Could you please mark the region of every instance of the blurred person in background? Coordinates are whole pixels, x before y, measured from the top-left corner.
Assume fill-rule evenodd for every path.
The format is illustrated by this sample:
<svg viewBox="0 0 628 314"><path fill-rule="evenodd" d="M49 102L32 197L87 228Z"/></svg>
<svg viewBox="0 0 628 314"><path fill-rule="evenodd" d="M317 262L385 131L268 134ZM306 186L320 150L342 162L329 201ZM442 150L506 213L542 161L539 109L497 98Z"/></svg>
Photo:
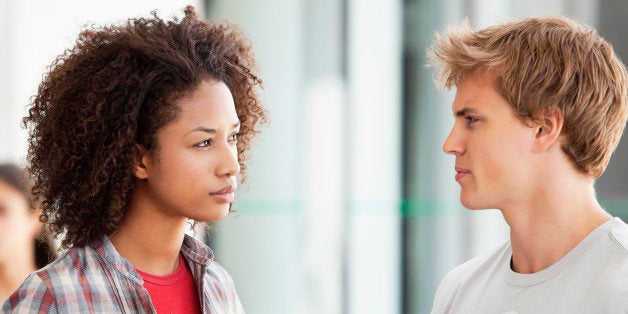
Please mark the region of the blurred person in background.
<svg viewBox="0 0 628 314"><path fill-rule="evenodd" d="M510 227L510 239L491 251L480 255L451 271L443 280L435 297L432 313L628 313L628 225L606 212L597 201L594 184L604 171L623 133L628 115L628 77L625 67L615 54L612 47L592 29L562 16L524 19L475 31L466 23L450 28L446 34L437 34L431 53L434 64L440 68L440 84L448 88L457 87L452 109L455 119L454 125L443 145L443 151L456 157L455 178L461 187L460 200L468 209L499 209Z"/></svg>
<svg viewBox="0 0 628 314"><path fill-rule="evenodd" d="M246 156L258 122L265 120L266 114L254 89L262 82L256 75L255 59L249 42L238 28L226 23L207 23L200 18L193 7L186 7L184 17L166 21L153 13L151 17L130 19L119 25L90 26L80 34L75 46L56 59L42 83L24 122L30 129L29 170L35 179L33 193L41 199L44 217L56 234L64 234L62 245L70 249L45 269L30 275L2 306L2 312L129 313L244 313L233 280L226 270L214 260L213 251L203 243L186 234L190 222L210 222L225 218L231 210L238 175L245 169Z"/></svg>
<svg viewBox="0 0 628 314"><path fill-rule="evenodd" d="M28 180L23 170L14 164L0 164L0 301L4 301L30 273L45 266L56 258L56 251L52 242L39 219L42 210L32 208L31 205L37 205L30 196Z"/></svg>

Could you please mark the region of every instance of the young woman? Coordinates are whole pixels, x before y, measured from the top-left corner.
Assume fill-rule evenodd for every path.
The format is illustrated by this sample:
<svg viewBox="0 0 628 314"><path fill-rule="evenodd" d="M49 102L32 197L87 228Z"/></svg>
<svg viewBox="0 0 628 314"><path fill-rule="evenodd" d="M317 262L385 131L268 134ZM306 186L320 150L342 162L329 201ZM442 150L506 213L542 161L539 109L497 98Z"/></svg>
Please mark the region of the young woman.
<svg viewBox="0 0 628 314"><path fill-rule="evenodd" d="M30 276L2 307L2 311L112 312L243 313L231 276L213 260L212 250L184 233L189 221L217 221L229 214L236 187L236 177L244 168L244 162L257 122L267 118L254 89L261 81L254 72L255 61L248 42L236 28L227 24L206 23L199 18L192 7L187 7L181 20L164 21L155 14L150 18L129 19L125 24L86 29L80 34L75 46L56 60L41 85L24 124L31 127L29 154L30 170L35 179L34 194L41 197L45 217L55 232L66 234L62 244L71 248L51 265Z"/></svg>
<svg viewBox="0 0 628 314"><path fill-rule="evenodd" d="M29 192L28 181L22 169L12 164L1 164L0 169L0 301L4 301L31 272L43 267L56 258L56 252L50 238L45 232L39 219L40 211L31 209L31 198Z"/></svg>

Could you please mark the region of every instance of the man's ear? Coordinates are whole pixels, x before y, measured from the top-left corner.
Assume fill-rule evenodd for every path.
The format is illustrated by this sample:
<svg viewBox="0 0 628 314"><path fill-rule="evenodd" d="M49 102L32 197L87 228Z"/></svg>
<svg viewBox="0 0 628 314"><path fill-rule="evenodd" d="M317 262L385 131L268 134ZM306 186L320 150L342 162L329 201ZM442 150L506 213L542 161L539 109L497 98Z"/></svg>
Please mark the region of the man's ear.
<svg viewBox="0 0 628 314"><path fill-rule="evenodd" d="M535 133L535 137L533 149L534 152L539 153L547 150L555 143L559 141L563 126L564 118L562 110L556 106L552 106L543 111L543 113L534 121Z"/></svg>
<svg viewBox="0 0 628 314"><path fill-rule="evenodd" d="M134 173L138 179L143 180L148 178L148 170L150 163L150 158L149 151L142 146L143 145L136 144L135 162L134 165L135 166Z"/></svg>

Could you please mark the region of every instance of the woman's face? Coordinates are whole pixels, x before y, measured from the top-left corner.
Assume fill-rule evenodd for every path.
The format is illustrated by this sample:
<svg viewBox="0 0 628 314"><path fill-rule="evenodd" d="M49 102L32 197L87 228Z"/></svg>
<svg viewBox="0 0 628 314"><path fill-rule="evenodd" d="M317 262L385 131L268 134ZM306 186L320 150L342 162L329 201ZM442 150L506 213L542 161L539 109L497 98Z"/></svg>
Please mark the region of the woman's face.
<svg viewBox="0 0 628 314"><path fill-rule="evenodd" d="M203 81L193 93L177 102L181 110L176 120L158 131L157 136L157 148L142 153L142 167L136 169L137 178L143 179L138 186L149 197L144 197L143 206L152 206L152 211L168 217L193 219L197 221L215 221L223 218L227 215L236 187L236 176L240 170L236 143L240 125L230 90L222 81Z"/></svg>
<svg viewBox="0 0 628 314"><path fill-rule="evenodd" d="M33 240L39 230L41 225L38 219L38 213L30 211L29 205L28 201L22 193L15 188L4 181L0 180L0 264L11 260L15 255L25 251L33 249Z"/></svg>

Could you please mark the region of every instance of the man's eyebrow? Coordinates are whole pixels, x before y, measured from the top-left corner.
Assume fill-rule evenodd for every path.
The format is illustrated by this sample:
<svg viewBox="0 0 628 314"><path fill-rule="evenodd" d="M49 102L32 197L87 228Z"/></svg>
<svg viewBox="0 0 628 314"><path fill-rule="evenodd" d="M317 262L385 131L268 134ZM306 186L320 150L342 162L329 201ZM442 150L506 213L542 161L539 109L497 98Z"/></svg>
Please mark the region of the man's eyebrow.
<svg viewBox="0 0 628 314"><path fill-rule="evenodd" d="M463 117L469 114L473 114L478 112L477 111L476 109L466 107L466 108L461 109L455 112L454 115L454 116L459 117Z"/></svg>

